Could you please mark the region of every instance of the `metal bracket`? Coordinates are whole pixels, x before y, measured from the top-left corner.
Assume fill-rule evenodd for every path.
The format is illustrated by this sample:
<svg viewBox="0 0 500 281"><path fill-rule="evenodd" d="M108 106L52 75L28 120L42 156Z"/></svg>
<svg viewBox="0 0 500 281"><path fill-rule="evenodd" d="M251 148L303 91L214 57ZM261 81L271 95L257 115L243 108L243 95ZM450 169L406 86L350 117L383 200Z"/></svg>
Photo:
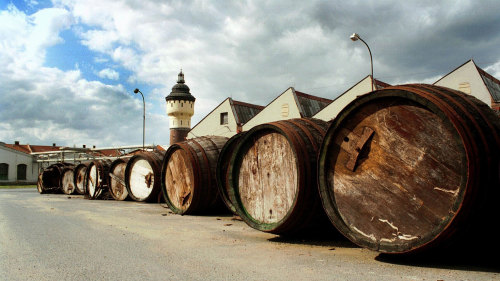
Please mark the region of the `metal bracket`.
<svg viewBox="0 0 500 281"><path fill-rule="evenodd" d="M345 166L349 170L354 172L360 155L363 150L366 146L368 142L374 134L374 130L368 127L363 127L363 132L360 136L350 131L346 130L347 129L342 130L341 135L346 135L342 141L341 148L345 151L350 154L350 156Z"/></svg>

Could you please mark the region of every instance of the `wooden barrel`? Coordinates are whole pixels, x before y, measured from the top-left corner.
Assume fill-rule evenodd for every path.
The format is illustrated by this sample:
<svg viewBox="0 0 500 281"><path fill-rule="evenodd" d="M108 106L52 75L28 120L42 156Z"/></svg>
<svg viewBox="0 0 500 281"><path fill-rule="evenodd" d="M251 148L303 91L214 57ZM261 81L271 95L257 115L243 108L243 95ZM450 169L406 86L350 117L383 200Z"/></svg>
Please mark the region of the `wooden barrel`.
<svg viewBox="0 0 500 281"><path fill-rule="evenodd" d="M70 167L65 167L62 171L62 179L61 188L62 192L68 195L72 195L75 191L74 178L74 167L72 166Z"/></svg>
<svg viewBox="0 0 500 281"><path fill-rule="evenodd" d="M205 136L184 141L170 146L166 153L162 167L162 188L165 200L170 209L175 213L180 214L186 214L204 213L216 210L224 206L218 194L215 175L219 153L226 142L228 138L217 136Z"/></svg>
<svg viewBox="0 0 500 281"><path fill-rule="evenodd" d="M321 148L318 161L319 187L323 205L331 221L349 239L360 246L386 253L409 254L421 253L460 244L462 249L472 242L476 243L484 239L484 229L494 234L498 224L488 220L495 211L491 206L497 206L499 185L498 171L500 164L500 121L488 106L469 95L446 88L429 85L404 85L391 87L362 96L347 106L335 119L329 128Z"/></svg>
<svg viewBox="0 0 500 281"><path fill-rule="evenodd" d="M129 195L133 200L141 202L158 202L158 195L161 189L161 165L164 153L157 151L153 152L143 151L130 158L126 166L125 177L126 188Z"/></svg>
<svg viewBox="0 0 500 281"><path fill-rule="evenodd" d="M82 163L78 165L74 168L73 175L74 173L74 179L75 193L82 195L86 194L85 184L86 180L86 171L89 164L89 162L85 163Z"/></svg>
<svg viewBox="0 0 500 281"><path fill-rule="evenodd" d="M235 135L230 138L229 139L222 148L218 157L216 173L217 187L221 198L224 203L230 211L234 214L238 215L236 209L230 199L228 191L229 186L228 179L229 166L231 157L233 154L234 150L243 136L244 136L246 132L242 132Z"/></svg>
<svg viewBox="0 0 500 281"><path fill-rule="evenodd" d="M66 163L55 163L44 169L41 175L41 182L40 189L43 191L40 193L58 193L62 192L62 183L63 169L66 167L72 167L72 164Z"/></svg>
<svg viewBox="0 0 500 281"><path fill-rule="evenodd" d="M126 190L125 176L125 172L127 164L130 159L118 158L111 163L109 170L109 190L112 197L116 200L121 201L125 200L129 198L127 188Z"/></svg>
<svg viewBox="0 0 500 281"><path fill-rule="evenodd" d="M293 234L314 229L318 227L333 228L321 207L317 186L316 165L317 153L327 128L328 124L322 120L303 118L286 120L259 125L248 131L246 135L242 137L232 156L229 171L229 196L239 215L249 226L262 231L278 234Z"/></svg>
<svg viewBox="0 0 500 281"><path fill-rule="evenodd" d="M90 162L86 170L85 183L86 196L90 199L95 199L106 198L108 193L109 179L108 173L111 161L106 159L104 160L97 160Z"/></svg>

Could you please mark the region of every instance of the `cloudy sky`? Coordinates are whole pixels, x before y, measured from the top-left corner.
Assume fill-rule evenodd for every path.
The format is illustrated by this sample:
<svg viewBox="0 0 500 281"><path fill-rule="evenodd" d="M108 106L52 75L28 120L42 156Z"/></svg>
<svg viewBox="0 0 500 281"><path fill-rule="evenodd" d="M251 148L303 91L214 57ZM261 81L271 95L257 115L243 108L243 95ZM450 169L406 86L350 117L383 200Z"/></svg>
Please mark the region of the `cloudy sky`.
<svg viewBox="0 0 500 281"><path fill-rule="evenodd" d="M369 74L370 69L368 51L362 43L349 41L349 35L356 31L369 44L373 54L375 77L387 83L432 82L472 58L481 67L496 77L500 78L500 0L409 1L336 1L246 1L84 0L0 0L0 141L13 144L15 140L30 144L87 145L106 146L142 144L142 98L132 92L137 86L146 96L146 143L168 144L169 134L164 97L169 94L181 67L192 94L197 98L192 123L196 123L228 96L241 101L265 105L291 86L306 93L333 99Z"/></svg>

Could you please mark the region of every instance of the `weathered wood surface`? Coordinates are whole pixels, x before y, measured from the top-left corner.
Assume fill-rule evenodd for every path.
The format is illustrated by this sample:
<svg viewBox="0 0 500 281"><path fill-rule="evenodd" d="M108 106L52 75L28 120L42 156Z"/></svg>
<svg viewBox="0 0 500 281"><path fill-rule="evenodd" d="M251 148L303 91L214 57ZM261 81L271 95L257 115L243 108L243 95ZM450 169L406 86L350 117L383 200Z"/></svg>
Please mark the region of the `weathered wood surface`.
<svg viewBox="0 0 500 281"><path fill-rule="evenodd" d="M135 155L128 161L125 172L125 182L127 191L129 195L133 200L143 202L158 202L158 195L161 189L161 165L163 158L163 153L158 151L152 152L144 151Z"/></svg>
<svg viewBox="0 0 500 281"><path fill-rule="evenodd" d="M122 201L128 199L128 192L126 188L125 177L125 173L126 167L128 160L117 159L111 164L109 173L110 179L109 186L109 190L112 196L115 200Z"/></svg>
<svg viewBox="0 0 500 281"><path fill-rule="evenodd" d="M482 205L468 193L486 192L487 186L468 185L471 181L470 167L472 158L479 157L486 159L487 155L470 155L474 142L482 142L479 137L466 136L468 128L458 131L457 126L466 115L457 113L450 117L452 108L445 105L455 96L426 93L420 94L428 89L418 87L416 93L406 90L385 90L354 102L340 114L329 129L320 153L319 164L320 191L325 208L332 221L344 235L359 245L384 252L405 253L422 249L435 240L433 247L439 244L438 238L447 238L460 230L458 225L450 225L455 221L460 222ZM374 133L367 138L363 138L371 129Z"/></svg>
<svg viewBox="0 0 500 281"><path fill-rule="evenodd" d="M192 214L212 211L221 208L223 204L219 196L217 186L215 173L217 168L217 161L220 151L229 138L214 136L205 136L174 144L168 149L162 165L162 188L166 202L172 211L179 214Z"/></svg>
<svg viewBox="0 0 500 281"><path fill-rule="evenodd" d="M166 189L167 195L173 205L184 212L190 206L194 192L194 181L193 168L190 166L188 158L184 150L179 149L172 153L170 160L168 162L166 172Z"/></svg>
<svg viewBox="0 0 500 281"><path fill-rule="evenodd" d="M252 227L259 230L279 234L291 234L306 231L314 231L321 227L325 231L333 228L322 209L316 183L316 165L317 153L328 124L320 120L303 118L286 120L259 125L251 129L243 138L233 154L229 169L229 195L238 213L245 222Z"/></svg>
<svg viewBox="0 0 500 281"><path fill-rule="evenodd" d="M82 194L80 195L86 194L85 185L86 170L88 165L88 163L84 163L77 165L74 169L74 178L75 192L78 194Z"/></svg>
<svg viewBox="0 0 500 281"><path fill-rule="evenodd" d="M74 177L73 168L65 168L64 170L63 168L62 183L62 192L69 195L74 193L75 192Z"/></svg>
<svg viewBox="0 0 500 281"><path fill-rule="evenodd" d="M263 223L275 223L283 219L287 214L292 206L297 195L298 186L297 177L297 159L289 143L285 137L278 133L269 133L258 137L243 157L241 164L239 175L239 193L242 206L254 220Z"/></svg>

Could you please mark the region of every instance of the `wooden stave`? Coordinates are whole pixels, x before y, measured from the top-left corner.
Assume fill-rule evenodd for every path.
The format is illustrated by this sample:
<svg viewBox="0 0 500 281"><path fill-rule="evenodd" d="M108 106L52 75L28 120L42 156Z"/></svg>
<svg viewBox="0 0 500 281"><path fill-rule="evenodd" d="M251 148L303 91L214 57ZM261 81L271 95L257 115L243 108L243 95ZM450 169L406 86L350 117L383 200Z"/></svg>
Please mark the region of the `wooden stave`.
<svg viewBox="0 0 500 281"><path fill-rule="evenodd" d="M85 162L87 163L81 163L74 168L74 177L75 193L80 195L84 195L86 193L85 186L85 182L86 170L90 162ZM81 180L82 189L79 188L79 184L80 180L79 178L80 172L83 168L85 170L81 173L83 173L83 177Z"/></svg>
<svg viewBox="0 0 500 281"><path fill-rule="evenodd" d="M128 160L127 165L125 171L125 177L126 189L130 198L135 201L140 202L147 202L152 203L158 201L158 194L160 193L161 187L159 182L161 179L160 167L165 153L158 151L142 151L135 155ZM134 165L137 160L145 160L149 163L153 170L154 174L154 181L152 190L146 198L142 199L135 196L131 190L130 181L130 175L133 163Z"/></svg>
<svg viewBox="0 0 500 281"><path fill-rule="evenodd" d="M109 179L109 190L111 195L115 200L120 201L130 200L131 199L128 193L126 186L126 183L123 187L124 191L121 196L118 196L114 191L112 186L113 182L110 174ZM115 168L120 164L127 164L129 160L128 158L116 158L111 164L109 168L109 174L113 173ZM122 180L124 181L125 175L125 169L122 176Z"/></svg>
<svg viewBox="0 0 500 281"><path fill-rule="evenodd" d="M316 184L316 167L317 149L319 149L323 136L326 131L328 123L319 119L307 118L302 118L298 119L290 119L259 125L251 129L243 138L239 143L231 158L229 177L229 195L231 200L235 206L240 217L250 226L255 229L266 232L282 235L291 235L320 230L331 231L333 228L322 208ZM261 223L252 218L245 210L239 197L237 186L239 167L242 156L240 153L246 150L252 145L251 140L256 134L263 133L269 130L284 135L293 149L297 162L298 173L297 177L298 189L293 204L287 214L278 222L269 224ZM302 130L311 130L307 133ZM303 134L295 134L300 131ZM313 139L310 138L313 131Z"/></svg>
<svg viewBox="0 0 500 281"><path fill-rule="evenodd" d="M479 219L484 212L478 212L478 206L485 205L477 202L483 202L494 194L498 195L498 189L490 189L478 194L478 180L471 180L481 174L480 167L489 166L495 167L495 163L483 156L497 148L493 155L499 156L498 147L500 147L498 132L500 132L500 123L489 107L473 97L447 88L430 85L416 84L391 87L362 96L347 106L332 123L323 142L318 159L318 179L321 198L326 212L332 222L342 234L359 246L389 254L417 254L443 248L448 248L455 245L473 232L464 225L472 220ZM458 202L456 206L460 212L447 223L443 229L433 231L428 235L434 237L421 243L415 243L407 247L396 246L382 243L375 244L364 240L350 232L349 228L335 208L326 177L326 159L328 152L327 147L331 145L335 128L343 121L348 119L349 114L371 100L393 97L404 98L420 104L440 116L448 119L459 133L464 144L464 149L470 161L477 161L474 165L468 164L466 174L474 176L467 178L468 182L463 192L464 201ZM498 186L500 181L494 177L495 172L490 169L482 169L492 186ZM488 134L486 129L496 130L497 134ZM480 140L483 145L477 145L474 140ZM407 91L405 94L400 91Z"/></svg>
<svg viewBox="0 0 500 281"><path fill-rule="evenodd" d="M167 151L163 160L161 171L161 183L164 200L172 211L177 214L186 215L204 213L225 208L218 191L215 174L216 173L218 156L225 143L227 142L228 138L219 136L203 136L197 138L191 139L171 145ZM191 186L193 193L190 205L185 209L178 208L172 201L168 194L166 182L167 178L167 170L170 158L176 150L182 150L189 159L189 163L193 172L193 185Z"/></svg>
<svg viewBox="0 0 500 281"><path fill-rule="evenodd" d="M228 181L229 165L231 157L237 145L246 132L242 132L235 135L228 139L228 140L221 150L217 161L216 178L219 194L222 200L227 207L233 214L238 215L237 211L234 205L229 197L228 190Z"/></svg>
<svg viewBox="0 0 500 281"><path fill-rule="evenodd" d="M85 188L86 192L85 197L91 200L98 199L103 199L107 198L108 194L109 174L108 176L109 171L109 167L111 163L111 161L107 159L102 159L104 160L99 160L91 161L87 167L86 171L85 182ZM95 189L93 194L90 194L89 185L90 174L93 166L97 167L96 168L98 178L96 182L100 183L95 185Z"/></svg>

